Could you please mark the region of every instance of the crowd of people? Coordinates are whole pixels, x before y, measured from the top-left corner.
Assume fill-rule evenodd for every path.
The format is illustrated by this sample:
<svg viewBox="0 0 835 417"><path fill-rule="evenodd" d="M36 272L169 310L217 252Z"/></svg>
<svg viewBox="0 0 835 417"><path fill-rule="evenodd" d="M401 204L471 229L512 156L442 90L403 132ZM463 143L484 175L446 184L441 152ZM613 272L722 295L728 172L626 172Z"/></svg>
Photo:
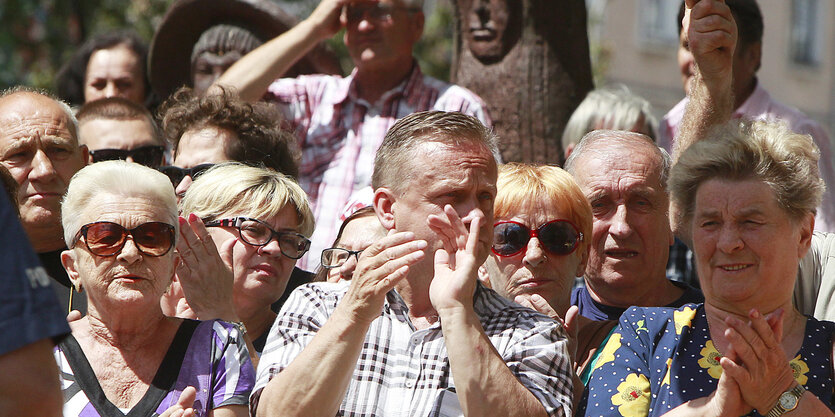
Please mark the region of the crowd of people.
<svg viewBox="0 0 835 417"><path fill-rule="evenodd" d="M238 8L212 1L177 0L160 27L176 35L191 15L198 29L168 49L158 33L149 59L143 42L125 31L89 40L60 74L56 96L20 85L0 93L0 171L6 193L0 193L0 259L7 271L0 284L6 336L0 347L0 414L50 416L332 416L835 416L835 245L830 146L826 133L798 111L774 103L756 79L762 40L762 17L755 0L686 0L681 4L681 66L687 97L656 126L649 103L620 85L591 92L569 121L562 139L565 167L502 161L485 102L469 90L423 75L412 51L423 30L422 0L323 0L308 18L298 23L256 0L241 0ZM355 69L347 76L334 75L322 41L341 29ZM165 77L165 53L179 53L180 68Z"/></svg>

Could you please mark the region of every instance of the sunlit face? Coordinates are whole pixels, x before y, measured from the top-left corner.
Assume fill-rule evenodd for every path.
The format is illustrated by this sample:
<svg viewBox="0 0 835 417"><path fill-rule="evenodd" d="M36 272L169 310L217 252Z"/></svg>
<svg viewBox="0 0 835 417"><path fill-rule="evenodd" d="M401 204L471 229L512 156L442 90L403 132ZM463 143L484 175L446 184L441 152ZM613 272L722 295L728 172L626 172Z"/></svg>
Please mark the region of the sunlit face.
<svg viewBox="0 0 835 417"><path fill-rule="evenodd" d="M409 11L401 1L391 0L380 0L379 4L392 7L391 14L387 17L376 19L371 16L371 12L362 13L362 17L356 19L346 18L346 29L344 40L350 55L357 68L363 70L384 70L412 60L412 49L415 43L419 40L422 33L424 20L423 13L419 11ZM358 1L351 3L350 7L371 7L379 2L373 1Z"/></svg>
<svg viewBox="0 0 835 417"><path fill-rule="evenodd" d="M698 273L706 302L733 309L743 308L742 314L746 314L749 308L756 307L765 312L791 301L799 261L806 253L810 244L813 217L810 213L802 222L794 223L778 204L774 193L768 185L758 180L731 181L718 179L711 179L701 184L697 189L693 216L691 225Z"/></svg>
<svg viewBox="0 0 835 417"><path fill-rule="evenodd" d="M545 250L538 237L529 239L526 250L511 256L500 256L492 252L485 263L492 288L504 297L513 300L516 296L524 294L537 294L543 297L562 316L570 305L570 293L574 283L574 278L583 274L588 256L589 245L583 243L569 255L556 255ZM566 213L560 210L550 201L539 200L507 218L497 218L496 222L506 220L518 222L534 230L549 221L560 219L571 220Z"/></svg>
<svg viewBox="0 0 835 417"><path fill-rule="evenodd" d="M519 3L506 0L462 0L457 3L461 14L464 26L464 34L468 47L475 57L483 62L490 63L499 61L515 45L521 32L512 25L519 19Z"/></svg>
<svg viewBox="0 0 835 417"><path fill-rule="evenodd" d="M116 97L121 97L142 105L145 99L145 92L144 71L141 65L141 61L134 51L126 45L122 44L106 49L101 49L94 52L88 60L84 86L84 93L85 103L103 98Z"/></svg>
<svg viewBox="0 0 835 417"><path fill-rule="evenodd" d="M497 166L491 153L482 145L471 143L463 143L455 147L437 142L424 142L412 150L414 157L408 169L412 174L409 183L403 185L403 192L392 205L396 231L412 231L418 239L426 240L428 245L425 258L411 269L424 276L432 276L434 251L442 247L441 239L428 226L428 215L442 215L445 205L451 205L468 228L470 221L476 217L482 217L480 232L477 263L481 264L486 259L492 239L491 233L493 222L493 203L496 194Z"/></svg>
<svg viewBox="0 0 835 417"><path fill-rule="evenodd" d="M211 52L204 52L198 55L192 64L192 79L193 89L196 94L202 95L207 91L214 81L220 77L224 72L242 57L242 52L233 50L226 52L222 55Z"/></svg>
<svg viewBox="0 0 835 417"><path fill-rule="evenodd" d="M665 272L670 245L674 242L667 214L669 201L660 181L661 166L655 153L647 146L631 146L634 142L607 142L604 146L610 146L608 152L590 153L577 160L575 178L589 201L594 217L589 260L586 270L586 278L590 286L600 285L615 288L633 289L637 286L658 285L659 280L667 278Z"/></svg>
<svg viewBox="0 0 835 417"><path fill-rule="evenodd" d="M202 128L189 130L184 133L179 141L174 160L172 165L182 168L188 168L207 163L220 163L230 161L225 150L229 142L237 139L237 135L230 130L213 126L207 126ZM177 195L182 196L193 182L193 178L186 176L176 188Z"/></svg>
<svg viewBox="0 0 835 417"><path fill-rule="evenodd" d="M279 299L283 293L295 265L296 261L283 255L275 237L267 245L259 247L251 245L241 240L238 229L234 227L210 227L209 231L219 251L229 239L237 239L233 247L234 304L239 313L253 309L269 309L271 304ZM288 205L279 211L277 215L270 217L257 219L265 222L275 231L298 232L298 217L294 208ZM241 216L251 217L247 212L231 211L218 218L219 219Z"/></svg>
<svg viewBox="0 0 835 417"><path fill-rule="evenodd" d="M17 202L20 208L21 219L25 226L44 224L60 225L60 201L67 188L71 177L87 163L87 148L79 147L75 138L71 133L71 121L61 106L51 99L40 95L29 93L16 93L0 100L0 161L9 171L19 186Z"/></svg>
<svg viewBox="0 0 835 417"><path fill-rule="evenodd" d="M103 257L92 254L86 246L83 239L79 240L73 248L62 253L62 261L71 279L80 281L90 304L97 308L108 307L117 307L126 303L147 305L149 309L160 309L159 299L170 283L174 273L174 250L170 250L164 255L157 257L144 255L138 250L132 237L129 237L121 251L113 256ZM96 202L86 205L82 214L83 224L101 221L107 221L119 224L128 229L132 229L149 222L163 222L173 226L175 221L171 213L166 211L165 205L156 200L143 197L127 197L123 195L103 194L96 196Z"/></svg>
<svg viewBox="0 0 835 417"><path fill-rule="evenodd" d="M153 129L148 120L142 119L123 120L117 119L91 119L81 123L79 127L79 138L81 143L87 145L88 150L93 151L104 149L114 149L131 150L146 146L161 145L155 140ZM128 162L134 162L132 158L128 157Z"/></svg>
<svg viewBox="0 0 835 417"><path fill-rule="evenodd" d="M376 216L372 214L371 215L360 217L353 219L345 226L338 242L335 247L356 251L362 251L366 249L370 246L377 240L385 236L385 232ZM341 280L350 280L356 267L358 258L355 256L350 256L342 266L338 268L332 268L327 271L327 280L330 282L337 282Z"/></svg>

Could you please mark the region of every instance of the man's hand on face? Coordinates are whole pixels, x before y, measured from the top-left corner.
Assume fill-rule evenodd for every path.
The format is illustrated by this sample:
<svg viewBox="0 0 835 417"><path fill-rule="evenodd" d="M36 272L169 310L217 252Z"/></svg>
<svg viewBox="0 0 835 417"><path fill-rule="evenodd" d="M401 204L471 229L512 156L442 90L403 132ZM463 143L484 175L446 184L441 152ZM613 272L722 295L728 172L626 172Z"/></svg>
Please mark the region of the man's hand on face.
<svg viewBox="0 0 835 417"><path fill-rule="evenodd" d="M477 270L479 266L476 261L479 242L479 230L484 217L474 217L469 224L469 230L451 205L445 205L443 215L431 215L428 220L428 224L432 230L438 234L442 243L442 248L436 250L434 258L434 277L430 285L429 295L432 305L440 316L446 310L461 308L473 309L473 300L477 279Z"/></svg>
<svg viewBox="0 0 835 417"><path fill-rule="evenodd" d="M307 21L313 24L322 39L330 38L344 26L344 22L342 17L344 8L351 0L322 0L317 8L312 12Z"/></svg>
<svg viewBox="0 0 835 417"><path fill-rule="evenodd" d="M723 0L685 0L685 12L682 24L687 37L687 41L697 67L697 70L708 85L721 82L732 86L733 58L738 36L736 24L730 9Z"/></svg>
<svg viewBox="0 0 835 417"><path fill-rule="evenodd" d="M408 274L409 267L423 259L425 255L423 249L427 248L427 242L423 240L416 240L414 234L410 232L397 232L393 230L384 238L379 240L363 251L360 257L348 290L340 306L353 319L361 323L368 324L381 314L386 294L390 290Z"/></svg>

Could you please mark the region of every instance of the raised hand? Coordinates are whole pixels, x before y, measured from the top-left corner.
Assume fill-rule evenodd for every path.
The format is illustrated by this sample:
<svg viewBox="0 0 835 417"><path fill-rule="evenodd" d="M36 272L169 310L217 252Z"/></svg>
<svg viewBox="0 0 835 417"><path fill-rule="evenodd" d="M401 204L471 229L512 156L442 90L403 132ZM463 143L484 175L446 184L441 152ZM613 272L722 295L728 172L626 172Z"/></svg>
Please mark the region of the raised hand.
<svg viewBox="0 0 835 417"><path fill-rule="evenodd" d="M345 24L342 20L342 14L343 8L351 1L347 0L322 0L319 5L311 14L306 21L312 22L318 34L322 39L330 37L341 29Z"/></svg>
<svg viewBox="0 0 835 417"><path fill-rule="evenodd" d="M686 0L685 14L682 23L688 44L699 72L709 87L713 83L723 83L730 85L733 73L733 58L738 36L736 24L730 9L723 0Z"/></svg>
<svg viewBox="0 0 835 417"><path fill-rule="evenodd" d="M445 205L443 215L429 215L428 223L430 227L441 239L442 247L435 252L434 261L434 277L430 285L429 295L432 305L439 314L443 309L463 307L471 308L477 280L477 273L478 265L476 261L479 242L479 231L483 217L477 216L472 218L468 230L463 221L451 205Z"/></svg>
<svg viewBox="0 0 835 417"><path fill-rule="evenodd" d="M423 259L425 255L423 250L427 247L427 242L423 240L416 240L414 234L410 232L398 232L390 231L386 237L376 242L362 252L352 278L348 291L340 304L339 308L344 309L355 319L364 323L371 323L380 313L387 293L408 274L409 267Z"/></svg>
<svg viewBox="0 0 835 417"><path fill-rule="evenodd" d="M233 289L234 281L232 269L232 252L237 239L230 239L223 243L219 252L202 220L192 213L187 220L180 216L180 238L176 246L179 262L176 269L176 279L191 310L202 320L219 318L229 321L238 321L233 302Z"/></svg>

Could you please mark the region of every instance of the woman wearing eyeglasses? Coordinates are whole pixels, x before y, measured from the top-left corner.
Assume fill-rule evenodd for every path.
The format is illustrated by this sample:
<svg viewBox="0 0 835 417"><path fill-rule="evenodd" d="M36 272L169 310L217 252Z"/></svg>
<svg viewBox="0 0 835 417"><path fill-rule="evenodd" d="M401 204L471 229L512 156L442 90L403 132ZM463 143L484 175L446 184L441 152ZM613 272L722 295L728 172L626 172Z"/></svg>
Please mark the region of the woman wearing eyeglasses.
<svg viewBox="0 0 835 417"><path fill-rule="evenodd" d="M242 322L258 354L263 350L268 332L276 316L270 306L283 295L297 260L306 253L310 245L309 239L314 227L313 216L308 204L306 195L296 182L284 175L270 169L253 167L238 163L225 163L212 168L196 179L181 201L181 234L184 240L176 247L182 259L176 273L184 298L179 299L179 315L193 315L201 319L218 317Z"/></svg>
<svg viewBox="0 0 835 417"><path fill-rule="evenodd" d="M579 400L588 366L596 356L597 350L617 322L612 321L598 322L578 315L576 307L570 308L570 294L575 278L583 275L590 251L589 238L592 228L592 213L590 205L571 175L558 167L510 163L500 166L494 210L495 219L491 255L484 264L491 287L501 295L564 322L574 343L570 345L574 368L581 380L575 379L575 399Z"/></svg>
<svg viewBox="0 0 835 417"><path fill-rule="evenodd" d="M61 260L74 286L88 297L88 314L70 323L73 334L56 347L55 357L59 367L65 399L64 416L162 415L167 416L191 415L221 417L247 415L248 397L254 382L254 372L242 336L234 325L218 321L201 322L168 317L163 314L159 300L174 276L177 227L176 199L169 179L148 167L122 161L107 161L84 167L72 179L62 205L62 221L68 250L62 253Z"/></svg>

